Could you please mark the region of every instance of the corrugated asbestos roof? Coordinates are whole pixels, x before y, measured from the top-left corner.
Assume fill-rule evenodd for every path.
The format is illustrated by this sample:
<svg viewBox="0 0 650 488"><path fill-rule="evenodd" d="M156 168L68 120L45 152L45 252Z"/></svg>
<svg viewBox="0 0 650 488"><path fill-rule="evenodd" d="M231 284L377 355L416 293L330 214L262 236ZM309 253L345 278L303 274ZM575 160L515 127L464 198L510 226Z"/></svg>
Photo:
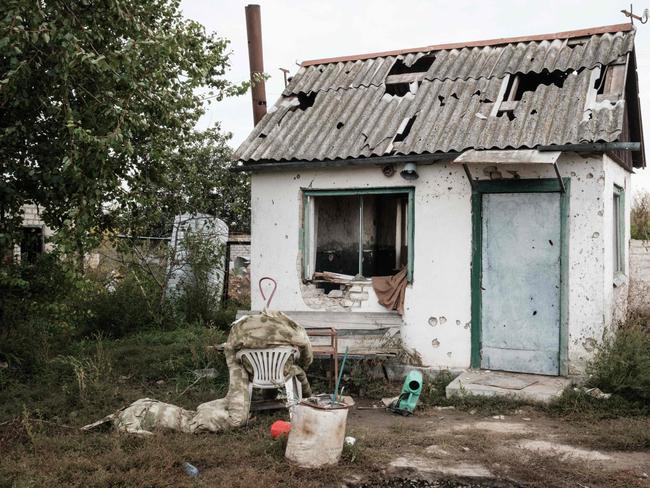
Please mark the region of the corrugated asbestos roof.
<svg viewBox="0 0 650 488"><path fill-rule="evenodd" d="M624 99L601 103L591 110L585 110L592 71L616 61L633 50L634 31L626 26L612 26L614 31L584 37L566 36L562 39L552 39L491 45L424 51L319 64L312 62L300 68L276 104L255 128L235 154L238 159L247 163L291 160L316 161L376 156L456 152L468 149L502 149L533 148L539 145L616 141L623 129ZM505 116L490 116L505 74L552 72L557 70L570 73L561 86L540 84L534 91L525 91L515 109L513 121ZM386 77L397 60L408 67L424 56L435 58L415 91L400 97L386 93ZM408 123L411 129L403 140L394 138ZM304 102L315 95L312 106Z"/></svg>

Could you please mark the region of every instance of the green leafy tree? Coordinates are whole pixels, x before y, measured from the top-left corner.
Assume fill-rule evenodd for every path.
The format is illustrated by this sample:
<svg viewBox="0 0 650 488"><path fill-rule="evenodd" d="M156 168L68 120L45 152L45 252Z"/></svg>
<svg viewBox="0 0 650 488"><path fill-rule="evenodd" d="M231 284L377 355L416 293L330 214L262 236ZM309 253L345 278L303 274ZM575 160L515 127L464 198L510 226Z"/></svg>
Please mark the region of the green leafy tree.
<svg viewBox="0 0 650 488"><path fill-rule="evenodd" d="M59 230L59 237L78 252L99 241L104 230L116 227L115 216L124 215L107 209L136 209L137 191L142 190L145 208L157 194L153 188L184 184L172 177L174 168L185 167L190 155L196 169L196 155L213 153L216 158L226 157L225 138L215 130L197 134L194 128L203 111L204 96L214 100L243 93L247 84L234 85L223 78L228 66L228 41L206 32L201 24L182 18L178 0L2 0L0 8L0 173L0 237L6 242L19 225L21 205L31 202L41 206L45 223ZM224 169L215 164L213 173ZM204 86L203 96L197 92ZM199 197L195 194L188 201Z"/></svg>
<svg viewBox="0 0 650 488"><path fill-rule="evenodd" d="M169 236L175 216L184 213L194 214L203 213L220 217L233 231L247 231L250 226L250 180L247 174L230 172L229 165L223 163L231 160L232 152L228 144L229 134L223 135L218 128L195 134L193 141L168 157L159 172L159 177L156 181L146 178L133 179L130 187L123 189L123 193L118 199L120 205L113 210L117 227L132 236Z"/></svg>

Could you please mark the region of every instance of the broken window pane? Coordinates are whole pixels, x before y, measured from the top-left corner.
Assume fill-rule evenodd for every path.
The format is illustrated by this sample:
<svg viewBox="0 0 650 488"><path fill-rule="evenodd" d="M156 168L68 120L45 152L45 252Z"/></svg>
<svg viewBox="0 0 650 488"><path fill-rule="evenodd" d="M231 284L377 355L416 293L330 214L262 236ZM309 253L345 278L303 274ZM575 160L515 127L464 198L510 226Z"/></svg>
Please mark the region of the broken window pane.
<svg viewBox="0 0 650 488"><path fill-rule="evenodd" d="M387 194L356 194L337 196L310 196L313 210L307 217L315 222L312 235L307 237L308 255L313 257L312 264L308 265L308 278L312 278L314 273L335 273L357 278L357 279L392 275L408 265L408 193L398 191Z"/></svg>
<svg viewBox="0 0 650 488"><path fill-rule="evenodd" d="M315 216L317 220L316 231L316 255L315 272L327 271L355 276L359 269L359 225L360 209L359 196L326 196L314 198L315 210Z"/></svg>
<svg viewBox="0 0 650 488"><path fill-rule="evenodd" d="M400 195L367 195L363 197L364 229L362 269L362 275L365 277L393 275L406 264L406 251L405 244L406 222L403 211L408 197Z"/></svg>

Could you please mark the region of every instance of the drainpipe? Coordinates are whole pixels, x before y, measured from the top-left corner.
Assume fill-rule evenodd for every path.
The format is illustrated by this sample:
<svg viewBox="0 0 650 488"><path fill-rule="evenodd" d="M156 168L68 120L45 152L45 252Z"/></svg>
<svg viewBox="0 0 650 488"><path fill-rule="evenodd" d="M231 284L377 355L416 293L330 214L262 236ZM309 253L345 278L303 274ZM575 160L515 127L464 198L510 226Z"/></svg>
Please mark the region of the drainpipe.
<svg viewBox="0 0 650 488"><path fill-rule="evenodd" d="M257 125L267 111L266 103L265 83L262 77L264 73L260 5L247 5L245 9L248 44L250 72L252 85L251 90L253 110L254 125Z"/></svg>

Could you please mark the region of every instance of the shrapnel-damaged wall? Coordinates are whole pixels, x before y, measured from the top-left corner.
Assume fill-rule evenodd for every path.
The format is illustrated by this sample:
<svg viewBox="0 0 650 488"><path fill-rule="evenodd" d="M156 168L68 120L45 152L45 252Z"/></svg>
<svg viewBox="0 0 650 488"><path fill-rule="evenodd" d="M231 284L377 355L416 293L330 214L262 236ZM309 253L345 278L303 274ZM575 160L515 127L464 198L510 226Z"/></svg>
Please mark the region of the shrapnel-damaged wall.
<svg viewBox="0 0 650 488"><path fill-rule="evenodd" d="M472 246L471 189L462 166L437 162L429 165L418 164L419 180L408 182L399 177L399 167L394 177L385 177L378 167L356 168L347 167L286 172L254 173L252 177L252 284L265 275L277 278L279 287L273 302L274 308L287 311L332 310L344 309L353 312L387 312L378 302L371 286L364 287L362 302L346 308L342 297L316 296L312 287L302 282L301 253L302 189L355 189L379 187L415 187L414 278L407 288L401 336L404 343L418 352L427 367L465 368L470 365L471 339L471 268ZM612 320L611 304L614 296L611 279L606 277L611 268L610 232L611 202L609 187L615 182L629 191L629 173L618 170L600 156L583 156L571 153L560 157L559 168L562 175L571 179L569 228L568 339L569 374L583 373L585 363ZM556 178L552 165L498 165L503 178ZM470 165L471 174L485 180L490 178L485 165ZM258 289L252 288L252 310L264 307Z"/></svg>

